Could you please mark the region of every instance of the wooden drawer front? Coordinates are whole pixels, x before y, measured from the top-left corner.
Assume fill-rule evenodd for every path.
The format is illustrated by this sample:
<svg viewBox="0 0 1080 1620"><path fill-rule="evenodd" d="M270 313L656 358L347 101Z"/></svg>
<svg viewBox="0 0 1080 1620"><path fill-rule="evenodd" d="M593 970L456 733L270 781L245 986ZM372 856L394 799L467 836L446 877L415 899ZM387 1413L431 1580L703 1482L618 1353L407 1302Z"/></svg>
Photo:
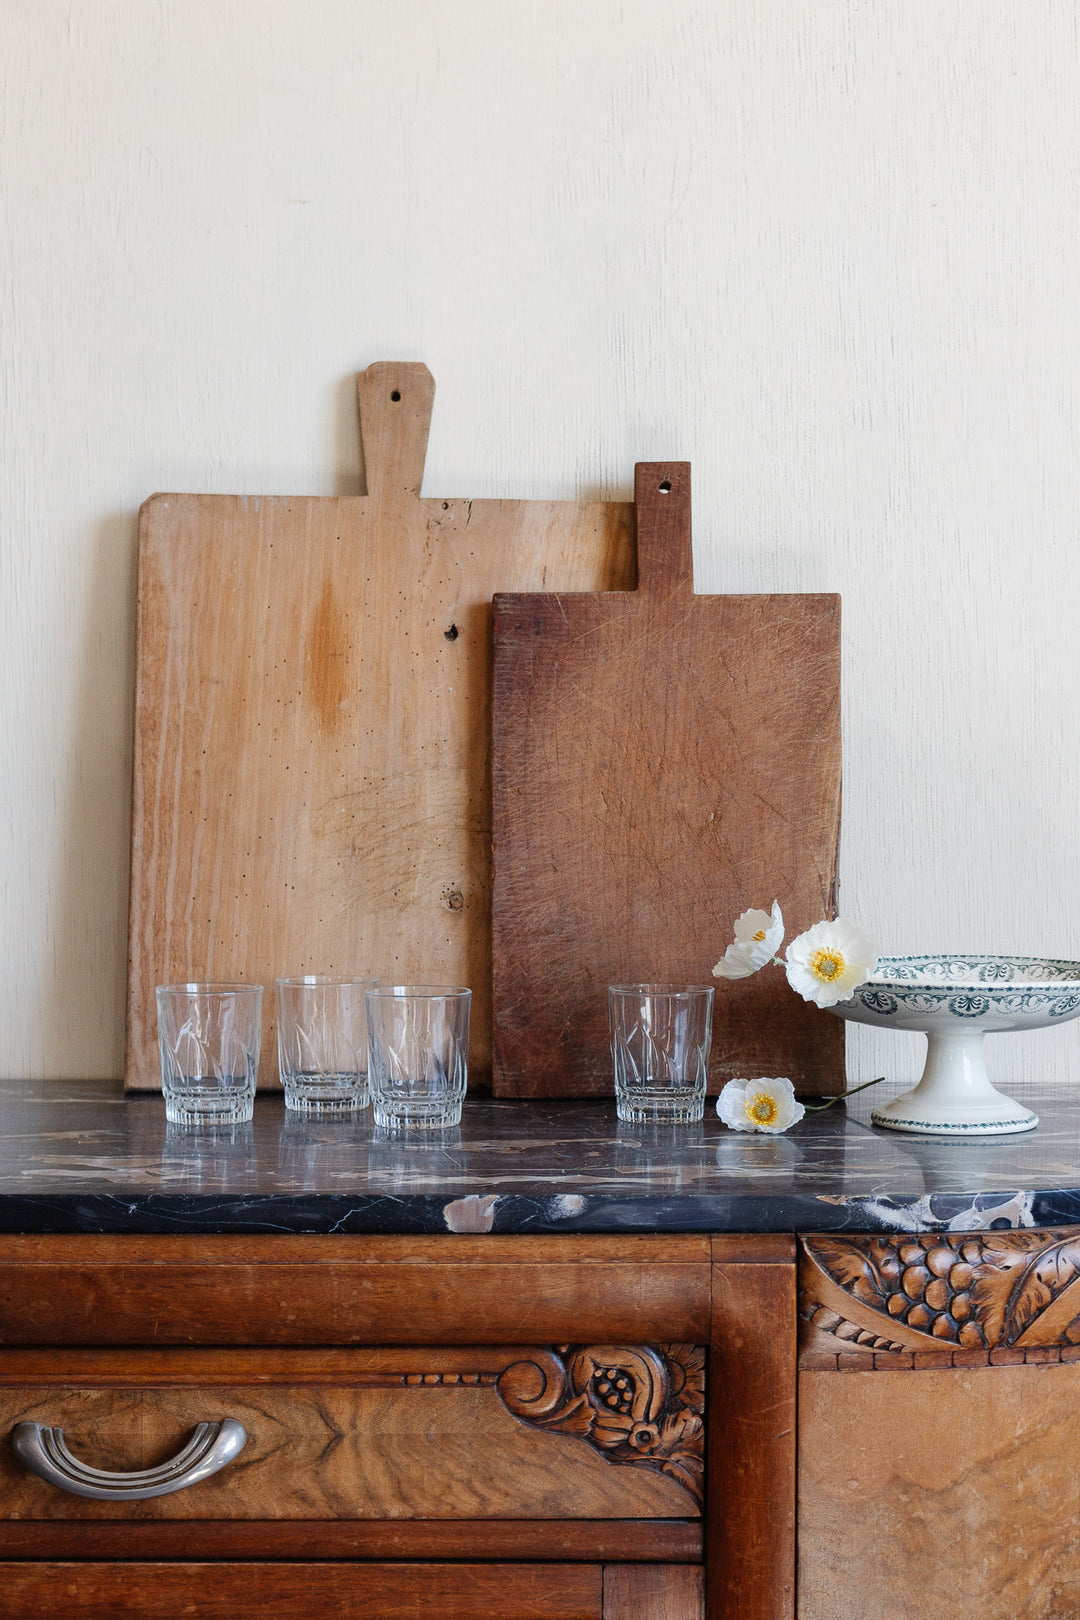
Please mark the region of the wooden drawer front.
<svg viewBox="0 0 1080 1620"><path fill-rule="evenodd" d="M704 1584L702 1570L667 1566L476 1564L238 1564L0 1563L0 1616L23 1620L29 1615L63 1615L68 1620L114 1620L121 1614L148 1620L173 1620L185 1613L207 1620L236 1620L237 1616L262 1612L276 1620L309 1620L314 1612L326 1620L482 1620L704 1620Z"/></svg>
<svg viewBox="0 0 1080 1620"><path fill-rule="evenodd" d="M58 1427L78 1461L116 1473L154 1468L179 1451L199 1422L233 1418L249 1435L240 1455L217 1474L183 1490L142 1501L99 1501L70 1493L30 1473L7 1445L0 1452L0 1489L7 1519L223 1519L227 1520L440 1519L688 1519L700 1514L704 1351L692 1346L603 1345L308 1352L148 1352L111 1358L96 1352L10 1353L0 1361L0 1429L6 1437L20 1421Z"/></svg>

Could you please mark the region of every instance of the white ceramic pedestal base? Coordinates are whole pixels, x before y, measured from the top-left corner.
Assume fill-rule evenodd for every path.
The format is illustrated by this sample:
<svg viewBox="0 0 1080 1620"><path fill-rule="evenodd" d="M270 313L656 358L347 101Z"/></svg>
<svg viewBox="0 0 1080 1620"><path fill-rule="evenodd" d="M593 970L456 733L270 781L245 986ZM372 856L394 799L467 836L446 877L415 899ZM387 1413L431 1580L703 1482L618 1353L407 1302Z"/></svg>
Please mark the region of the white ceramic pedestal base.
<svg viewBox="0 0 1080 1620"><path fill-rule="evenodd" d="M919 1086L872 1113L873 1124L909 1134L971 1138L1012 1134L1034 1130L1038 1124L1038 1116L997 1091L988 1077L983 1054L984 1033L980 1030L961 1030L955 1033L933 1032L928 1034L928 1055Z"/></svg>
<svg viewBox="0 0 1080 1620"><path fill-rule="evenodd" d="M880 958L872 975L830 1011L843 1019L884 1028L925 1033L929 1044L924 1074L917 1088L872 1113L875 1125L911 1134L946 1137L959 1141L1031 1131L1038 1125L1037 1115L996 1091L987 1074L983 1056L983 1035L1055 1026L1080 1016L1080 962L1043 958L948 954Z"/></svg>

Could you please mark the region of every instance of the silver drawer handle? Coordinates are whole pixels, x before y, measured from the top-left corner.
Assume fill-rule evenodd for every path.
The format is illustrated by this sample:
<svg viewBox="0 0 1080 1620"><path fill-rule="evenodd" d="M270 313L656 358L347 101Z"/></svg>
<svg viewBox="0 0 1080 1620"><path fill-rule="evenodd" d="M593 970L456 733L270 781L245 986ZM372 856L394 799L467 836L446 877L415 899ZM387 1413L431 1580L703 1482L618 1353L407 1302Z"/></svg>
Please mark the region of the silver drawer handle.
<svg viewBox="0 0 1080 1620"><path fill-rule="evenodd" d="M209 1477L235 1458L246 1443L248 1433L238 1421L230 1418L217 1423L205 1422L198 1424L188 1444L169 1461L148 1470L136 1472L111 1472L92 1467L73 1457L64 1440L62 1429L23 1421L12 1428L10 1439L15 1453L30 1471L61 1489L83 1497L112 1501L141 1500L178 1491Z"/></svg>

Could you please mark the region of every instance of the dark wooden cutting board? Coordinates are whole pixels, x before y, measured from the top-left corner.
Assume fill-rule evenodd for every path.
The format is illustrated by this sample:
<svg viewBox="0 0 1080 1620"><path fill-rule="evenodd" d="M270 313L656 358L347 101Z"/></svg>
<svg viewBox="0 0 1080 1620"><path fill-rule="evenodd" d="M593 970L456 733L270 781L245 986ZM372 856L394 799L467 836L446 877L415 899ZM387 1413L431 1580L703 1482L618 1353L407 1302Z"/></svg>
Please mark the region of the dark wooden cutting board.
<svg viewBox="0 0 1080 1620"><path fill-rule="evenodd" d="M780 900L790 937L834 911L841 784L839 596L822 594L698 596L693 592L689 463L645 463L636 468L637 591L495 595L493 710L493 1088L503 1096L585 1096L612 1092L605 986L644 980L708 983L740 911ZM844 1089L841 1021L798 998L779 969L770 966L746 981L717 981L710 1090L732 1077L787 1076L802 1093L832 1093Z"/></svg>
<svg viewBox="0 0 1080 1620"><path fill-rule="evenodd" d="M173 980L247 978L265 985L260 1085L277 1085L272 979L287 972L370 973L393 982L461 983L474 989L469 1080L482 1083L490 1070L490 773L491 597L496 590L623 588L633 580L632 509L627 502L475 500L419 497L435 383L424 365L386 362L370 366L359 379L360 423L369 493L346 497L159 494L140 513L139 581L126 1074L129 1089L159 1086L153 986Z"/></svg>

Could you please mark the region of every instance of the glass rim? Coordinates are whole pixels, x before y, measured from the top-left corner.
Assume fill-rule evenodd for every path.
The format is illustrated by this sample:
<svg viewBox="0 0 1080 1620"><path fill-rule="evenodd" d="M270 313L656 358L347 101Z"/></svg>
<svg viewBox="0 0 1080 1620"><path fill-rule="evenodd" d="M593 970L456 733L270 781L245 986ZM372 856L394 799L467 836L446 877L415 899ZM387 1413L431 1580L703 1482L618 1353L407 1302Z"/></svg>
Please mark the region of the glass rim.
<svg viewBox="0 0 1080 1620"><path fill-rule="evenodd" d="M607 986L609 995L666 996L671 997L696 995L704 992L714 994L716 986L705 984L672 984L644 982L640 983L615 984Z"/></svg>
<svg viewBox="0 0 1080 1620"><path fill-rule="evenodd" d="M400 999L432 1000L471 997L472 988L452 985L428 985L424 984L412 985L392 985L376 984L374 988L368 990L365 995L389 1000Z"/></svg>
<svg viewBox="0 0 1080 1620"><path fill-rule="evenodd" d="M328 988L354 986L359 985L376 986L379 980L374 976L355 976L345 975L341 976L322 974L297 974L275 976L275 987L280 986L292 988Z"/></svg>
<svg viewBox="0 0 1080 1620"><path fill-rule="evenodd" d="M159 997L166 995L182 995L213 994L217 995L263 993L264 987L262 983L233 981L190 981L155 986L155 995Z"/></svg>

